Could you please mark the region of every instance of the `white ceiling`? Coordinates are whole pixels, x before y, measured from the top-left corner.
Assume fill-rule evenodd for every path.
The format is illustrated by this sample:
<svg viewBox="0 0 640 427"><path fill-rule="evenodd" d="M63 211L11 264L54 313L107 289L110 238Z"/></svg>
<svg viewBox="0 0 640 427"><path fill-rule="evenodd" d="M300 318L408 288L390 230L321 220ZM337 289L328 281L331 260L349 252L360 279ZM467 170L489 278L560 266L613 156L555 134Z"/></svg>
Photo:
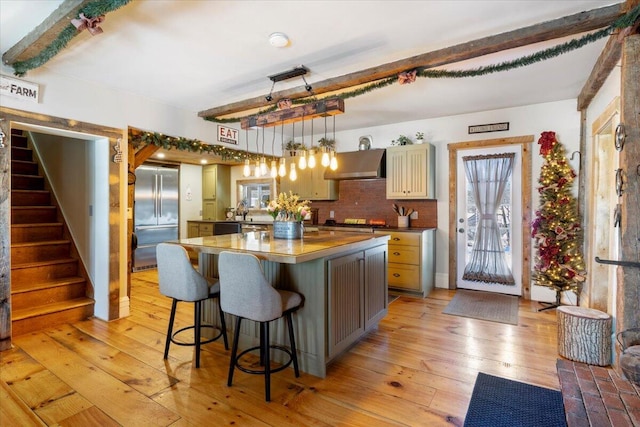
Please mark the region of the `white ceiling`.
<svg viewBox="0 0 640 427"><path fill-rule="evenodd" d="M41 68L29 71L26 80L53 73L105 85L114 89L136 94L197 113L207 109L269 93L272 82L266 77L302 64L311 70L306 77L309 84L435 50L615 3L611 0L465 1L309 1L189 1L137 0L107 15L101 26L105 33L93 37L86 31L73 39L65 49ZM567 99L577 97L606 41L602 40L555 59L520 69L486 76L462 79L419 79L411 85L394 85L345 101L345 114L335 119L338 130L355 129L392 123ZM0 46L3 54L51 13L62 1L0 0ZM444 68L459 69L505 61L565 41L558 40L451 65ZM268 43L268 36L277 31L286 33L292 41L287 48L275 48ZM301 77L275 84L275 91L303 85ZM2 74L11 74L12 70L3 66Z"/></svg>

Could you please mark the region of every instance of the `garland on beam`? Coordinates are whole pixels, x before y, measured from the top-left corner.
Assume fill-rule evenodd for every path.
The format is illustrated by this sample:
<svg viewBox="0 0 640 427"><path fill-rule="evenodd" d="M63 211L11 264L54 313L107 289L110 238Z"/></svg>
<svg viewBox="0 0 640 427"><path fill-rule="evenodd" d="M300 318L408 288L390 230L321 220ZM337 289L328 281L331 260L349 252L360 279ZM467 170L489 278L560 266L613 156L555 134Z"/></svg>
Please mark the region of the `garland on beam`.
<svg viewBox="0 0 640 427"><path fill-rule="evenodd" d="M509 61L467 70L453 70L416 68L416 77L439 78L460 78L481 76L493 73L505 71L522 67L553 58L578 49L612 34L616 30L631 27L640 17L640 5L636 7L609 26L601 30L584 35L578 39L574 39L556 46L542 50L533 54ZM398 82L398 76L393 76L377 81L354 90L331 96L331 98L339 98L344 99L353 98L393 84ZM237 122L252 116L277 110L277 106L272 106L257 113L245 116L222 119L214 117L206 117L205 120L220 123L228 123ZM315 97L295 100L291 100L295 104L307 104L320 100Z"/></svg>
<svg viewBox="0 0 640 427"><path fill-rule="evenodd" d="M76 27L70 23L63 29L53 41L39 52L38 55L24 61L18 61L10 65L14 68L14 74L20 77L24 76L27 71L42 66L62 50L69 42L74 37L80 33ZM86 5L78 11L77 19L82 14L87 17L97 17L117 9L129 3L132 0L96 0Z"/></svg>
<svg viewBox="0 0 640 427"><path fill-rule="evenodd" d="M182 137L173 137L154 132L141 132L130 128L128 134L129 142L136 150L148 145L154 145L162 148L166 150L176 149L182 151L187 151L203 153L220 156L223 161L233 161L242 162L246 159L253 161L257 161L261 159L261 154L252 153L245 151L232 149L224 146L207 144L196 139L190 139Z"/></svg>

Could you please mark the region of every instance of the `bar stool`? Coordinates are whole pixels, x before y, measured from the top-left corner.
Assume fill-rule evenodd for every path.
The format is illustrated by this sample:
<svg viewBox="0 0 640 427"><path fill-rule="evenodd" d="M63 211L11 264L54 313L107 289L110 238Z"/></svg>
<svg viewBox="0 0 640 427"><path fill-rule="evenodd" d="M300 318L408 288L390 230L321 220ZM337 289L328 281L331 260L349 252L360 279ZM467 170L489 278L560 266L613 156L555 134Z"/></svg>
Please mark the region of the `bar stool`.
<svg viewBox="0 0 640 427"><path fill-rule="evenodd" d="M209 343L223 337L225 349L228 349L228 343L225 320L220 304L220 286L218 282L211 283L192 266L187 252L185 248L177 244L159 243L156 248L158 271L159 289L162 294L173 299L165 346L164 359L168 358L169 348L171 343L184 346L196 346L196 368L200 368L200 345ZM173 328L177 304L181 301L195 303L194 312L194 324L173 332ZM202 302L211 298L216 298L222 326L203 325L201 319L201 310ZM178 341L176 336L182 332L190 329L194 330L194 341L190 342ZM201 328L217 329L220 333L209 339L201 340Z"/></svg>
<svg viewBox="0 0 640 427"><path fill-rule="evenodd" d="M251 254L222 251L219 256L218 270L220 279L221 305L223 311L236 316L236 321L228 377L228 386L232 385L234 371L236 367L241 371L252 374L263 374L265 379L265 400L270 402L270 375L286 368L293 362L295 377L299 377L299 371L292 320L292 313L301 306L303 299L299 293L273 288L266 279L259 259ZM260 323L260 345L246 349L238 355L238 346L240 327L242 319L247 319ZM288 326L290 349L282 346L270 344L269 329L269 322L284 317ZM241 365L239 361L245 354L259 349L261 369L251 369ZM282 365L276 368L271 368L270 349L282 351L288 355L288 360Z"/></svg>

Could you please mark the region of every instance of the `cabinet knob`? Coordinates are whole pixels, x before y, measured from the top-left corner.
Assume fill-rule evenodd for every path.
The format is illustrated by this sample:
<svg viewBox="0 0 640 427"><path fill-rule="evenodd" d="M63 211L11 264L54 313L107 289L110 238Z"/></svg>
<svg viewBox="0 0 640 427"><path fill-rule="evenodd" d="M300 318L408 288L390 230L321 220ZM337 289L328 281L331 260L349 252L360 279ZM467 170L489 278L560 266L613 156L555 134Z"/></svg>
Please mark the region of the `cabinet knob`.
<svg viewBox="0 0 640 427"><path fill-rule="evenodd" d="M397 237L395 237L391 240L398 241L401 239Z"/></svg>
<svg viewBox="0 0 640 427"><path fill-rule="evenodd" d="M398 277L400 277L400 274L398 273L394 273L393 276L397 278Z"/></svg>
<svg viewBox="0 0 640 427"><path fill-rule="evenodd" d="M398 252L394 252L393 255L399 256L401 254Z"/></svg>

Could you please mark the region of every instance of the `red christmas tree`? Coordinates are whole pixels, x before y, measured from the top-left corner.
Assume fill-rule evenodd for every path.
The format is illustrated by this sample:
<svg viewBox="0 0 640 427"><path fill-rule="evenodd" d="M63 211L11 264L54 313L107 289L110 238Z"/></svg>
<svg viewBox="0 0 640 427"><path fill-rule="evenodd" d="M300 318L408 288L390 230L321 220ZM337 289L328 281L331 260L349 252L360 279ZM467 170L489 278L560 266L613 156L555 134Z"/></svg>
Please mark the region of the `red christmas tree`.
<svg viewBox="0 0 640 427"><path fill-rule="evenodd" d="M563 145L557 141L555 132L543 132L538 142L540 146L540 154L545 158L539 179L540 208L536 212L536 218L532 225L532 236L537 249L533 277L538 285L556 289L558 303L561 291L571 290L577 293L580 284L586 280L582 251L582 229L577 209L577 203L571 192L571 188L576 175L568 163Z"/></svg>

